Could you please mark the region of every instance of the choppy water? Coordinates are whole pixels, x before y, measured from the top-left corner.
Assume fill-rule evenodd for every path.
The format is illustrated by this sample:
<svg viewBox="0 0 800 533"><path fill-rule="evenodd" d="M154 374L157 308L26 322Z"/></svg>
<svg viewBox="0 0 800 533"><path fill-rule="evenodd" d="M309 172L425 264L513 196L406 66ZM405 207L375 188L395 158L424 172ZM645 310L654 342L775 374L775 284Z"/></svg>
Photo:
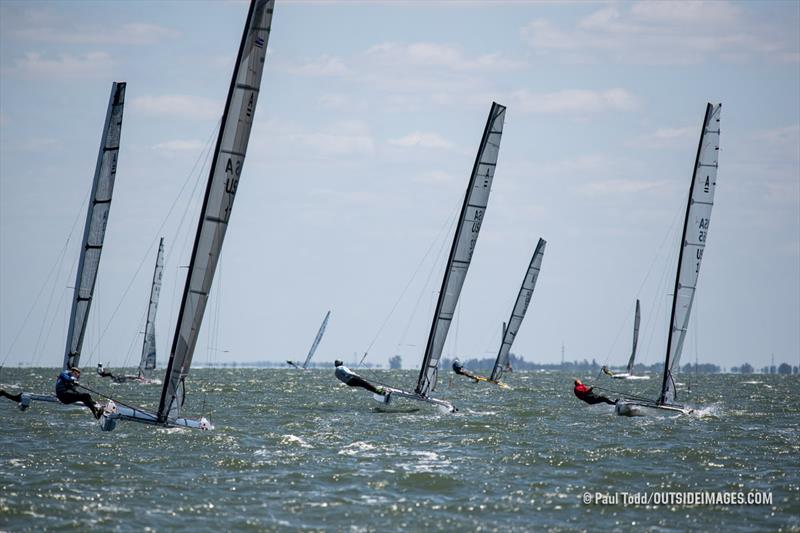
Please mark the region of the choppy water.
<svg viewBox="0 0 800 533"><path fill-rule="evenodd" d="M81 408L39 403L23 414L10 402L0 398L0 529L18 531L111 529L125 531L146 529L200 531L235 530L421 531L623 530L682 531L688 529L730 531L769 530L800 531L800 409L796 396L800 380L796 377L719 375L694 378L688 404L708 406L704 417L628 418L614 416L609 406L583 406L571 393L570 375L519 373L508 376L509 390L443 377L440 394L461 408L458 414L448 415L426 406L415 412L380 413L366 392L340 386L330 371L250 370L198 370L192 372L187 414L206 414L217 427L213 432L160 429L121 421L113 433L101 433L92 418ZM772 505L637 506L584 504L583 492L725 491L771 491ZM84 383L135 404L157 403L160 386L115 385L84 377ZM55 370L3 370L2 387L25 385L38 391L55 376ZM376 374L397 385L413 383L416 372L385 371ZM608 380L601 384L638 391L656 390L657 380L622 384Z"/></svg>

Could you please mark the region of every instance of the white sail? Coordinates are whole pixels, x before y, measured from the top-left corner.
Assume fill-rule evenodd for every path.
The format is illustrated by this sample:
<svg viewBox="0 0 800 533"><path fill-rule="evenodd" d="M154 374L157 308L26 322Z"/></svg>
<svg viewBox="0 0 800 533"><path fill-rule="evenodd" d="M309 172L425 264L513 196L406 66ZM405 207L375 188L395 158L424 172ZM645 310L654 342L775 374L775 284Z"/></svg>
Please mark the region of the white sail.
<svg viewBox="0 0 800 533"><path fill-rule="evenodd" d="M146 322L144 338L141 358L139 366L139 379L151 379L153 371L156 367L155 321L160 293L161 289L164 266L164 240L162 236L159 243L156 262L154 270Z"/></svg>
<svg viewBox="0 0 800 533"><path fill-rule="evenodd" d="M320 343L325 331L331 312L329 309L321 325L315 338L304 362L302 366L303 369L306 369L315 352L317 348Z"/></svg>
<svg viewBox="0 0 800 533"><path fill-rule="evenodd" d="M632 351L627 365L627 373L632 374L634 364L636 355L638 340L640 324L640 302L638 298L636 301L634 326L633 333Z"/></svg>
<svg viewBox="0 0 800 533"><path fill-rule="evenodd" d="M546 244L545 240L540 238L531 259L509 319L508 324L504 329L503 339L489 381L498 381L507 367L510 350L523 321L533 294L540 270Z"/></svg>
<svg viewBox="0 0 800 533"><path fill-rule="evenodd" d="M261 82L273 12L274 0L251 0L247 18L225 106L191 258L157 416L160 423L175 415L182 402L184 381L189 372L195 347L234 201L245 157Z"/></svg>
<svg viewBox="0 0 800 533"><path fill-rule="evenodd" d="M498 156L506 108L493 102L469 182L445 272L415 392L425 397L436 385L439 361L460 294L472 257L488 202Z"/></svg>
<svg viewBox="0 0 800 533"><path fill-rule="evenodd" d="M662 389L658 404L671 404L675 399L675 386L673 375L678 369L683 345L687 329L696 288L703 254L708 234L716 184L719 148L721 104L714 105L709 103L707 107L697 153L689 194L680 248L669 330Z"/></svg>
<svg viewBox="0 0 800 533"><path fill-rule="evenodd" d="M119 150L126 86L126 82L113 82L93 181L77 272L63 364L64 369L78 366L100 261L112 198Z"/></svg>

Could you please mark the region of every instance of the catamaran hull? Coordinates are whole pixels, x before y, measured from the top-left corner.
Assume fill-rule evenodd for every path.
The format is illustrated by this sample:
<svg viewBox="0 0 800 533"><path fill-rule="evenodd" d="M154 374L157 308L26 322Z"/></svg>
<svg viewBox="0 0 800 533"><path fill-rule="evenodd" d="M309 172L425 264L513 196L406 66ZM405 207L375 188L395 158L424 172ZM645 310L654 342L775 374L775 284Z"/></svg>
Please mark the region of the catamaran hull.
<svg viewBox="0 0 800 533"><path fill-rule="evenodd" d="M453 413L457 411L456 407L446 401L435 398L408 392L400 389L389 388L387 386L388 394L384 395L377 394L373 394L373 399L378 402L388 407L393 402L396 397L406 398L411 400L423 402L438 406L446 409L448 413Z"/></svg>
<svg viewBox="0 0 800 533"><path fill-rule="evenodd" d="M20 401L18 404L18 408L22 411L26 411L31 405L35 401L41 402L58 403L62 403L55 396L51 395L38 394L28 393L23 392L20 397Z"/></svg>
<svg viewBox="0 0 800 533"><path fill-rule="evenodd" d="M694 410L676 406L659 405L619 401L615 407L615 413L620 416L638 417L641 416L657 416L661 417L668 416L690 415Z"/></svg>
<svg viewBox="0 0 800 533"><path fill-rule="evenodd" d="M109 401L106 405L102 414L99 419L99 424L102 431L113 431L116 427L117 421L122 420L164 427L182 427L203 430L213 430L214 426L203 416L199 420L184 418L171 419L166 422L160 422L156 415L145 411L125 406L118 406L114 401Z"/></svg>
<svg viewBox="0 0 800 533"><path fill-rule="evenodd" d="M634 375L622 373L620 374L616 374L612 375L612 379L635 380L649 380L651 376L643 375Z"/></svg>

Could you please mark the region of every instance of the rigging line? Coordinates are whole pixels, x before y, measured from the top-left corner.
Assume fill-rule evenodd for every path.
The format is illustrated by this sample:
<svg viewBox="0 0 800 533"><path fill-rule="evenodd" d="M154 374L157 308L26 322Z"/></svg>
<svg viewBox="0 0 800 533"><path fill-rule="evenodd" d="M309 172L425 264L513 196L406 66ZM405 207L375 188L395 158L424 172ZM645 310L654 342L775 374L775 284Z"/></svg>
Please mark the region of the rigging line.
<svg viewBox="0 0 800 533"><path fill-rule="evenodd" d="M88 360L92 361L95 351L104 337L131 288L134 284L142 268L151 254L151 250L160 237L160 234L165 226L167 221L190 179L198 163L202 158L202 154L197 158L191 171L184 182L179 193L174 200L157 231L155 236L147 250L143 255L135 272L123 293L116 307L112 313L95 344L89 352Z"/></svg>
<svg viewBox="0 0 800 533"><path fill-rule="evenodd" d="M437 255L431 266L424 284L413 307L411 315L402 334L397 346L404 344L408 333L419 308L422 298L427 294L427 290L434 272L441 261L446 244L445 239L451 232L457 216L457 210L454 209L431 244L418 268L420 268L437 242L441 241ZM412 278L416 275L416 271Z"/></svg>
<svg viewBox="0 0 800 533"><path fill-rule="evenodd" d="M360 368L372 347L375 343L405 294L415 278L425 260L439 239L438 235L431 244L409 280L388 314L378 330L375 336L370 343L364 353L356 369ZM461 203L463 203L463 194L461 197ZM459 208L462 204L458 204ZM448 225L446 221L445 226Z"/></svg>
<svg viewBox="0 0 800 533"><path fill-rule="evenodd" d="M676 212L671 223L655 253L646 273L635 294L637 300L640 296L643 288L652 272L653 268L661 255L660 252L663 248L669 236L673 234L673 230L677 222L680 218L680 214L685 210L682 205ZM607 364L610 359L620 336L625 327L628 324L627 319L619 328L605 359L604 364Z"/></svg>
<svg viewBox="0 0 800 533"><path fill-rule="evenodd" d="M131 404L125 403L111 396L105 394L83 385L78 382L75 386L82 389L109 400L113 401L118 404L128 408L135 411L139 411L147 414L152 416L156 416L149 410ZM174 418L166 418L167 422L171 422L174 424L177 420Z"/></svg>
<svg viewBox="0 0 800 533"><path fill-rule="evenodd" d="M593 386L592 389L596 389L612 393L617 394L626 398L631 399L648 402L649 403L657 403L650 399L632 395L626 392L609 389L598 386Z"/></svg>

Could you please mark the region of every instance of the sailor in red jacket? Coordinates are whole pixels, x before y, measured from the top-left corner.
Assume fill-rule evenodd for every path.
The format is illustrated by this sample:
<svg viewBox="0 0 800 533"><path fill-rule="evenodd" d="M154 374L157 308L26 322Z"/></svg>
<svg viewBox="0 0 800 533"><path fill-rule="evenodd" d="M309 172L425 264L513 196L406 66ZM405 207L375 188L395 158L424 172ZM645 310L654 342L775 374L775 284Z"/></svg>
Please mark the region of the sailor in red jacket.
<svg viewBox="0 0 800 533"><path fill-rule="evenodd" d="M612 405L617 403L604 396L593 393L593 387L588 387L582 383L579 379L575 379L574 384L574 393L576 397L590 405L601 403L606 403Z"/></svg>

